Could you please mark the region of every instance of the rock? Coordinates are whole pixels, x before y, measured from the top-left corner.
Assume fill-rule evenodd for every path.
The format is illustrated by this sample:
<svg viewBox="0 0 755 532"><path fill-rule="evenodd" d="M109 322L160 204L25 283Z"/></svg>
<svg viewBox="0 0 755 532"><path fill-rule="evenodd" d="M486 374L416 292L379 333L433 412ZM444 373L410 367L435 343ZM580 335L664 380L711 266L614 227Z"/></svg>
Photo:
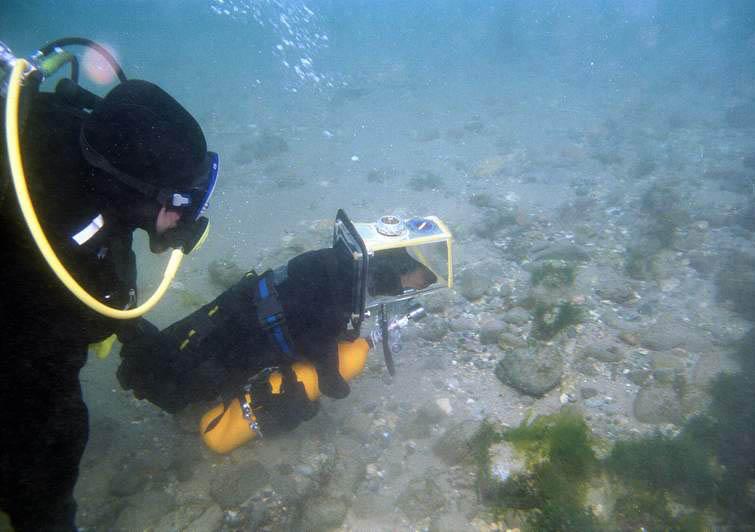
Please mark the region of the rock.
<svg viewBox="0 0 755 532"><path fill-rule="evenodd" d="M433 426L439 423L445 419L447 415L435 401L428 401L420 407L414 416L408 417L403 417L399 423L398 430L404 437L418 439L427 438L432 435Z"/></svg>
<svg viewBox="0 0 755 532"><path fill-rule="evenodd" d="M462 512L457 511L453 511L450 513L446 513L439 515L433 515L428 532L456 532L470 529L470 525L469 521Z"/></svg>
<svg viewBox="0 0 755 532"><path fill-rule="evenodd" d="M243 277L246 272L232 261L223 259L215 259L208 265L208 271L210 280L219 287L225 289L229 288L235 284Z"/></svg>
<svg viewBox="0 0 755 532"><path fill-rule="evenodd" d="M147 471L141 468L133 468L129 469L122 469L116 472L111 478L109 484L109 494L119 497L123 497L133 495L140 491L149 479L149 475Z"/></svg>
<svg viewBox="0 0 755 532"><path fill-rule="evenodd" d="M609 273L600 276L599 283L595 288L596 294L602 299L611 301L615 303L622 304L632 301L636 297L635 292L626 279L614 273Z"/></svg>
<svg viewBox="0 0 755 532"><path fill-rule="evenodd" d="M368 481L364 481L357 489L352 500L350 511L356 517L362 519L373 519L377 520L382 519L396 512L396 504L392 497L375 497L375 490L379 488L379 484L373 484Z"/></svg>
<svg viewBox="0 0 755 532"><path fill-rule="evenodd" d="M417 411L417 417L421 417L426 421L424 423L437 424L445 420L448 414L437 400L432 400L424 403Z"/></svg>
<svg viewBox="0 0 755 532"><path fill-rule="evenodd" d="M735 250L726 257L716 278L717 297L720 302L729 301L734 310L750 321L755 321L755 256Z"/></svg>
<svg viewBox="0 0 755 532"><path fill-rule="evenodd" d="M665 315L660 317L656 323L644 328L639 336L640 343L644 348L656 351L669 351L677 347L682 347L691 352L708 352L712 350L712 343L699 328L694 327L683 321Z"/></svg>
<svg viewBox="0 0 755 532"><path fill-rule="evenodd" d="M366 472L366 461L364 455L364 449L363 445L356 441L348 438L338 438L336 441L336 458L332 475L325 489L325 494L332 498L341 498L347 501L352 497L360 483L364 480Z"/></svg>
<svg viewBox="0 0 755 532"><path fill-rule="evenodd" d="M410 520L416 521L432 515L443 509L446 503L446 499L441 489L432 478L419 478L410 480L408 486L400 495L396 502L397 506L403 511Z"/></svg>
<svg viewBox="0 0 755 532"><path fill-rule="evenodd" d="M560 382L563 370L562 354L557 346L546 346L542 348L519 348L509 352L496 366L495 373L499 380L525 394L535 396L541 396L556 387Z"/></svg>
<svg viewBox="0 0 755 532"><path fill-rule="evenodd" d="M447 320L431 316L422 321L417 333L419 337L427 341L436 342L441 340L445 337L449 330L449 325Z"/></svg>
<svg viewBox="0 0 755 532"><path fill-rule="evenodd" d="M598 392L595 388L589 387L582 387L580 390L580 395L583 400L589 399L596 396Z"/></svg>
<svg viewBox="0 0 755 532"><path fill-rule="evenodd" d="M679 396L672 385L654 383L644 387L640 390L635 398L634 405L634 415L639 422L654 424L670 423L679 424L682 419L682 410Z"/></svg>
<svg viewBox="0 0 755 532"><path fill-rule="evenodd" d="M678 372L683 372L685 369L685 360L679 356L671 352L652 352L650 356L651 367L655 370L662 369L669 369Z"/></svg>
<svg viewBox="0 0 755 532"><path fill-rule="evenodd" d="M213 499L224 509L238 507L265 487L270 481L270 474L262 464L256 461L252 461L236 466L229 472L214 479L210 488Z"/></svg>
<svg viewBox="0 0 755 532"><path fill-rule="evenodd" d="M628 345L633 346L639 345L640 341L640 336L636 332L632 331L622 331L619 335L619 339Z"/></svg>
<svg viewBox="0 0 755 532"><path fill-rule="evenodd" d="M493 481L489 486L483 481L481 488L483 497L495 496L495 492L500 482L504 482L511 477L526 472L527 467L523 459L517 454L509 443L505 442L492 444L489 450L490 461L489 464L489 474L488 478Z"/></svg>
<svg viewBox="0 0 755 532"><path fill-rule="evenodd" d="M460 274L457 283L457 289L459 293L469 301L474 301L479 299L487 293L493 287L493 282L489 275L480 268L474 267L469 267Z"/></svg>
<svg viewBox="0 0 755 532"><path fill-rule="evenodd" d="M223 517L223 513L219 506L212 504L208 509L205 505L199 504L190 504L180 506L175 510L161 517L154 528L154 532L172 532L182 530L203 530L212 531L217 529L222 523ZM207 521L202 518L205 513L207 513Z"/></svg>
<svg viewBox="0 0 755 532"><path fill-rule="evenodd" d="M568 242L560 242L551 244L533 254L532 261L551 260L561 260L578 262L590 260L590 255L585 249L578 245Z"/></svg>
<svg viewBox="0 0 755 532"><path fill-rule="evenodd" d="M343 432L351 436L355 439L363 443L369 443L372 439L372 421L370 417L365 415L348 415L344 421L342 427Z"/></svg>
<svg viewBox="0 0 755 532"><path fill-rule="evenodd" d="M612 344L593 344L585 347L582 352L583 356L594 358L603 362L612 363L619 362L624 359L625 353L619 346Z"/></svg>
<svg viewBox="0 0 755 532"><path fill-rule="evenodd" d="M449 416L453 413L453 409L449 398L445 397L435 399L435 403L440 410L447 416ZM442 420L437 420L440 421Z"/></svg>
<svg viewBox="0 0 755 532"><path fill-rule="evenodd" d="M421 297L420 302L427 312L431 314L437 314L444 313L453 303L453 292L449 290L441 290L424 295Z"/></svg>
<svg viewBox="0 0 755 532"><path fill-rule="evenodd" d="M471 442L473 438L480 426L479 422L469 419L456 423L444 432L432 446L433 453L449 466L457 465L469 458L472 453Z"/></svg>
<svg viewBox="0 0 755 532"><path fill-rule="evenodd" d="M723 370L721 362L721 356L717 353L710 353L702 356L698 359L691 372L691 383L700 386L708 386Z"/></svg>
<svg viewBox="0 0 755 532"><path fill-rule="evenodd" d="M311 437L303 440L300 447L298 460L291 477L293 490L286 494L285 499L290 501L303 499L311 496L321 488L322 484L332 477L336 462L336 447L330 440L326 441Z"/></svg>
<svg viewBox="0 0 755 532"><path fill-rule="evenodd" d="M505 329L505 322L498 320L487 320L481 324L479 336L480 343L484 345L489 345L497 343L501 334Z"/></svg>
<svg viewBox="0 0 755 532"><path fill-rule="evenodd" d="M190 524L188 530L207 531L213 531L219 529L223 522L223 513L221 509L218 505L212 505L203 512L201 516Z"/></svg>
<svg viewBox="0 0 755 532"><path fill-rule="evenodd" d="M643 368L631 370L626 374L628 380L633 383L639 386L643 385L647 382L651 375L651 371Z"/></svg>
<svg viewBox="0 0 755 532"><path fill-rule="evenodd" d="M514 205L506 203L496 203L494 207L487 207L481 208L480 213L477 219L473 224L472 231L478 238L493 240L503 231L517 223L519 211ZM511 252L511 247L506 249ZM520 256L517 254L508 256Z"/></svg>
<svg viewBox="0 0 755 532"><path fill-rule="evenodd" d="M112 527L115 530L144 530L152 528L166 514L170 513L175 506L175 500L173 496L162 490L152 490L150 491L142 492L132 498L129 502L128 506L121 511L116 521Z"/></svg>
<svg viewBox="0 0 755 532"><path fill-rule="evenodd" d="M81 529L92 530L106 529L112 530L113 526L121 512L128 506L128 499L121 497L115 498L111 497L82 500L79 496L77 515L77 523ZM13 532L12 528L3 528L2 521L3 512L0 510L0 531L5 532Z"/></svg>
<svg viewBox="0 0 755 532"><path fill-rule="evenodd" d="M182 482L185 482L191 479L193 475L194 468L202 459L201 453L196 445L182 445L175 453L171 466L178 480Z"/></svg>
<svg viewBox="0 0 755 532"><path fill-rule="evenodd" d="M527 323L531 320L531 316L529 312L525 309L521 307L514 307L504 313L501 317L504 322L516 325L523 325Z"/></svg>
<svg viewBox="0 0 755 532"><path fill-rule="evenodd" d="M302 529L314 532L322 532L340 527L345 520L348 508L343 500L335 498L319 496L307 499L303 506L301 518Z"/></svg>
<svg viewBox="0 0 755 532"><path fill-rule="evenodd" d="M499 335L497 344L500 348L504 350L508 350L514 348L519 348L527 346L527 342L522 338L518 336L508 333L504 332Z"/></svg>
<svg viewBox="0 0 755 532"><path fill-rule="evenodd" d="M674 241L674 249L681 251L685 251L689 252L701 248L708 237L708 226L707 222L698 222L691 224L682 230L677 230L676 237Z"/></svg>
<svg viewBox="0 0 755 532"><path fill-rule="evenodd" d="M471 318L462 316L463 317L458 317L451 320L450 325L451 330L455 332L462 332L475 330L477 328L477 324L475 320Z"/></svg>
<svg viewBox="0 0 755 532"><path fill-rule="evenodd" d="M487 179L496 177L506 170L507 158L501 155L497 155L483 160L478 163L474 171L474 176Z"/></svg>
<svg viewBox="0 0 755 532"><path fill-rule="evenodd" d="M715 271L719 260L719 256L720 255L701 251L693 251L688 254L689 265L699 273L702 277L706 279L710 278Z"/></svg>

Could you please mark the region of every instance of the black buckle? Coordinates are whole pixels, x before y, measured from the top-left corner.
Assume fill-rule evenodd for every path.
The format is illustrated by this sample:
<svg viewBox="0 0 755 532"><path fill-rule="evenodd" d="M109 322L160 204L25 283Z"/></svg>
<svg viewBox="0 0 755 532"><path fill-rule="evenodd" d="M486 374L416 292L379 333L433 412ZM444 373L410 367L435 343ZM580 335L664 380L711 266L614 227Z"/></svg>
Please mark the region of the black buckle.
<svg viewBox="0 0 755 532"><path fill-rule="evenodd" d="M282 307L275 297L270 297L257 300L257 318L264 330L268 331L274 327L285 323L285 319Z"/></svg>

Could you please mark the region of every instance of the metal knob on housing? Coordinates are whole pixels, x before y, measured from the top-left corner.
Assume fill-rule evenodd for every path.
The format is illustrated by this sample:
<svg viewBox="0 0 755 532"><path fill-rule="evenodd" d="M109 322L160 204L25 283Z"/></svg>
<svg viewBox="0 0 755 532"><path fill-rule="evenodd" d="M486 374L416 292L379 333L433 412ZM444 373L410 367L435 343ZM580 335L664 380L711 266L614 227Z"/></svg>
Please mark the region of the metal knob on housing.
<svg viewBox="0 0 755 532"><path fill-rule="evenodd" d="M400 217L393 215L385 215L378 220L376 229L381 235L388 236L400 236L406 232L406 226L404 221Z"/></svg>

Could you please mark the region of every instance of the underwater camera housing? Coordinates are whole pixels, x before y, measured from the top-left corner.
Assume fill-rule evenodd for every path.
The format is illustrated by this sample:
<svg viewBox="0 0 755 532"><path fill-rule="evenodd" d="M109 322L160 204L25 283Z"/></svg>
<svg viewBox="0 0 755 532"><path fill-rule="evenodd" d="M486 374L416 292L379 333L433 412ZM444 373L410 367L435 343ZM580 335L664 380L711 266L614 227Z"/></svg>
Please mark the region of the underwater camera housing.
<svg viewBox="0 0 755 532"><path fill-rule="evenodd" d="M353 281L351 319L353 328L358 328L369 309L377 308L381 305L409 300L421 294L453 286L452 235L444 223L436 216L413 217L405 219L392 215L383 216L376 222L352 222L343 210L338 210L334 226L333 248L340 252L342 259L349 262ZM433 274L434 282L423 288L406 287L393 294L377 293L370 289L378 273L377 268L382 259L397 250L404 250L410 258Z"/></svg>
<svg viewBox="0 0 755 532"><path fill-rule="evenodd" d="M406 316L392 319L390 309L423 294L443 288L453 288L453 274L452 234L441 220L435 216L410 217L406 220L394 215L383 216L374 223L352 222L343 210L339 210L335 220L333 247L347 264L352 276L352 304L349 318L350 328L358 334L362 323L373 309L379 309L379 331L374 339L382 343L389 373L394 374L392 352L398 352L398 344L395 340L398 333L397 323L405 324L408 315L411 319L418 319L425 314L414 306ZM427 281L423 283L405 283L407 267L425 271ZM377 288L389 284L392 289L386 291ZM384 282L386 277L394 277L389 283Z"/></svg>

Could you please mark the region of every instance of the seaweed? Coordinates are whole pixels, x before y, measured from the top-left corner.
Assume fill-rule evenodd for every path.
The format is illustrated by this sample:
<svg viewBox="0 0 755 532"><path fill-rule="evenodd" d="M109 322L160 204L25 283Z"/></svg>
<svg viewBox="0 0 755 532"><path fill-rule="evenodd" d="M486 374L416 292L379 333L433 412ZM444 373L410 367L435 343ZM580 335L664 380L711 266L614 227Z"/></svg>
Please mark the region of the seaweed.
<svg viewBox="0 0 755 532"><path fill-rule="evenodd" d="M711 469L705 454L713 441L710 425L699 421L689 426L676 439L657 435L649 439L617 443L609 457L600 462L594 452L595 440L581 415L569 408L558 413L523 421L518 427L499 433L486 421L472 440L473 457L478 468L478 482L486 501L498 516L512 508L527 511L525 521L531 530L588 531L605 529L606 523L600 521L586 504L586 493L590 480L608 472L620 492L611 516L614 526L624 529L648 528L655 530L704 530L704 516L701 512L672 513L667 492L704 507L711 503L714 495ZM489 447L503 439L524 456L528 470L503 481L491 477Z"/></svg>
<svg viewBox="0 0 755 532"><path fill-rule="evenodd" d="M661 530L671 532L701 532L706 529L703 517L699 512L686 513L675 516L670 511L668 497L663 493L638 490L633 490L617 498L613 511L613 518L624 530Z"/></svg>
<svg viewBox="0 0 755 532"><path fill-rule="evenodd" d="M536 305L533 313L534 315L533 337L538 340L549 340L568 327L578 324L583 320L583 310L578 306L569 302L565 302L555 306L551 306L543 304Z"/></svg>
<svg viewBox="0 0 755 532"><path fill-rule="evenodd" d="M478 482L485 499L499 516L505 509L512 508L528 510L527 522L530 527L539 530L576 530L587 531L600 529L596 519L584 503L587 481L598 463L592 448L592 439L589 429L580 415L568 410L564 410L556 414L539 417L530 423L526 420L516 428L499 433L488 423L484 422L473 439L472 449L475 462L478 468ZM509 442L524 456L530 470L501 481L491 476L489 450L490 446L503 440Z"/></svg>
<svg viewBox="0 0 755 532"><path fill-rule="evenodd" d="M707 530L717 524L731 530L748 529L755 520L755 499L752 495L755 479L755 329L742 340L738 355L741 366L740 374L720 374L711 387L712 403L704 414L690 418L675 436L656 433L642 438L616 442L606 458L599 460L594 453L595 441L582 416L568 408L552 415L524 421L517 427L498 434L490 424L483 425L474 441L474 453L482 495L498 516L513 508L526 512L525 522L532 530L597 530L604 529L633 530L696 531ZM502 481L491 474L489 447L503 439L525 457L527 470ZM616 498L611 515L602 523L585 503L588 484L595 478L603 478Z"/></svg>
<svg viewBox="0 0 755 532"><path fill-rule="evenodd" d="M712 426L703 418L699 418L693 423L689 423L681 433L674 438L670 438L657 433L642 440L617 442L605 463L606 469L616 477L632 483L637 490L661 493L672 492L678 497L692 504L704 506L713 503L715 490L715 476L709 458L713 452L710 446Z"/></svg>
<svg viewBox="0 0 755 532"><path fill-rule="evenodd" d="M544 286L548 288L556 288L573 285L576 278L576 267L574 264L558 260L545 261L533 268L530 274L530 282L533 287L540 286Z"/></svg>

